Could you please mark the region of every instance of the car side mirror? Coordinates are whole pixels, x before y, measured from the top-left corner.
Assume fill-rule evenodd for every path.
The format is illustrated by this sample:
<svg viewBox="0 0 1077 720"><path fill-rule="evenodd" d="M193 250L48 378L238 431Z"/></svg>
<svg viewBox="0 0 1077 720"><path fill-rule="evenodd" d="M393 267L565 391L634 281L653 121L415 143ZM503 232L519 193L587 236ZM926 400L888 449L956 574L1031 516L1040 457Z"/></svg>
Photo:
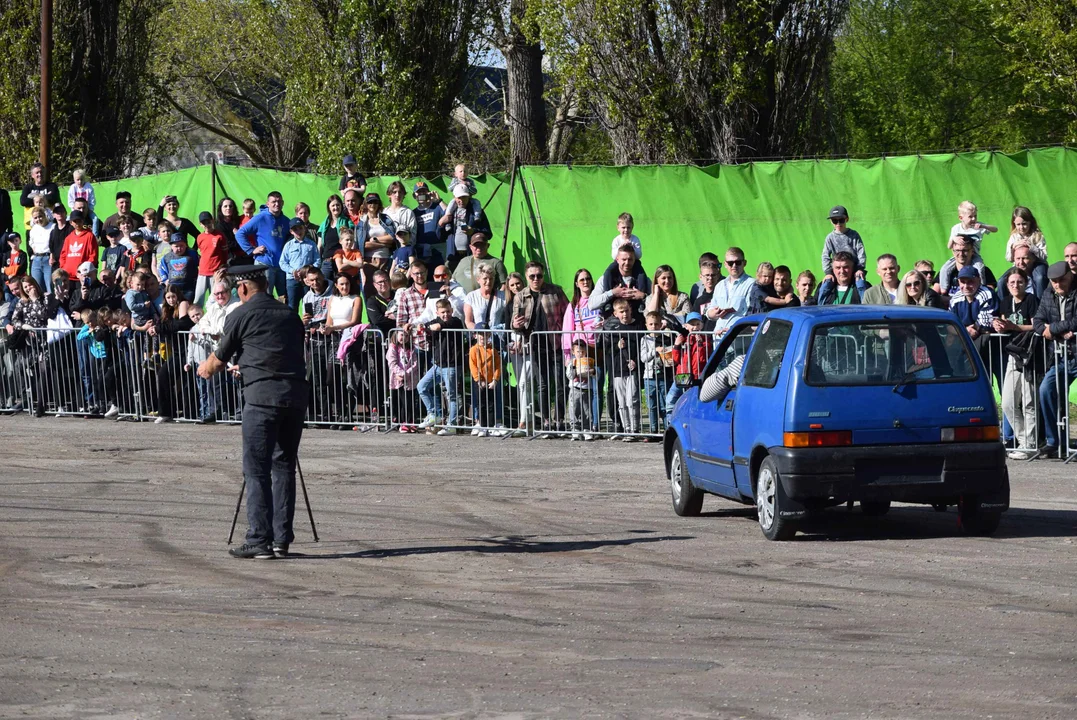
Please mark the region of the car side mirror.
<svg viewBox="0 0 1077 720"><path fill-rule="evenodd" d="M690 373L677 373L674 377L675 385L682 389L687 389L698 385L699 380Z"/></svg>

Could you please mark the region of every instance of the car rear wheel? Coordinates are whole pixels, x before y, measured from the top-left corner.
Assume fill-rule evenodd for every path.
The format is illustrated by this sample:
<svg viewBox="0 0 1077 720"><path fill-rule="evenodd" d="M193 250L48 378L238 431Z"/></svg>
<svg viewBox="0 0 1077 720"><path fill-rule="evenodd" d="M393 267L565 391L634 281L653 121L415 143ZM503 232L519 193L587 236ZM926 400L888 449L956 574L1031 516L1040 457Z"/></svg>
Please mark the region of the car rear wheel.
<svg viewBox="0 0 1077 720"><path fill-rule="evenodd" d="M974 496L960 498L958 504L958 512L959 526L965 534L975 536L988 536L993 534L997 529L1001 519L1001 512L995 511L985 511L980 507L979 499Z"/></svg>
<svg viewBox="0 0 1077 720"><path fill-rule="evenodd" d="M860 501L861 512L865 515L871 517L879 517L888 513L891 506L891 500L881 500L877 501Z"/></svg>
<svg viewBox="0 0 1077 720"><path fill-rule="evenodd" d="M683 448L678 439L674 445L670 463L669 473L673 506L675 513L680 516L698 516L701 511L703 500L703 492L693 485L685 462Z"/></svg>
<svg viewBox="0 0 1077 720"><path fill-rule="evenodd" d="M755 494L759 525L765 537L770 540L781 541L792 539L796 534L797 526L795 522L782 517L786 499L784 493L776 466L772 458L768 457L763 460L757 474Z"/></svg>

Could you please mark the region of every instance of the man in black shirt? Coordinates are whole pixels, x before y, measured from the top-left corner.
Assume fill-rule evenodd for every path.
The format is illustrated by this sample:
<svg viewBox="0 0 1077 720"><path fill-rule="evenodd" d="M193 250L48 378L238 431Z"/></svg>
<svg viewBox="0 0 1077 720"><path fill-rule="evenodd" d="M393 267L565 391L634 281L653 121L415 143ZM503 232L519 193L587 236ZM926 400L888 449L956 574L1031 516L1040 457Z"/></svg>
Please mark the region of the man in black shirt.
<svg viewBox="0 0 1077 720"><path fill-rule="evenodd" d="M109 216L104 222L102 228L102 240L110 227L119 229L119 222L121 218L125 217L130 220L132 229L142 226L141 218L131 213L131 193L127 191L120 191L116 193L116 204L117 212Z"/></svg>
<svg viewBox="0 0 1077 720"><path fill-rule="evenodd" d="M225 368L229 360L236 356L243 383L243 468L247 491L247 511L249 526L245 544L229 551L233 557L262 559L287 556L293 533L297 457L309 395L304 354L304 325L295 312L266 293L268 283L265 265L246 265L229 268L228 273L236 283L241 305L227 317L219 346L198 369L198 376L208 379Z"/></svg>
<svg viewBox="0 0 1077 720"><path fill-rule="evenodd" d="M45 179L45 167L40 162L36 162L30 167L31 182L24 185L20 199L20 204L25 208L33 207L33 198L37 195L45 195L47 200L46 207L60 202L58 188L56 184Z"/></svg>

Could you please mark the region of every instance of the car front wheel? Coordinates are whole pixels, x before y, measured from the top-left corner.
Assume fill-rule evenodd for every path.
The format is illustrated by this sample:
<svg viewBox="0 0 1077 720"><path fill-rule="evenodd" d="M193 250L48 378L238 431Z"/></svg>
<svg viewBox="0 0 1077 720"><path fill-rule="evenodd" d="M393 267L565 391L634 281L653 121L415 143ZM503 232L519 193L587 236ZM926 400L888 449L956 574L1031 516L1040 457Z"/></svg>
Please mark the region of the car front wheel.
<svg viewBox="0 0 1077 720"><path fill-rule="evenodd" d="M691 479L685 461L683 448L679 440L676 440L674 446L670 462L669 474L673 507L676 514L680 516L696 516L700 514L703 501L703 492L692 484Z"/></svg>
<svg viewBox="0 0 1077 720"><path fill-rule="evenodd" d="M763 460L758 472L755 493L756 504L759 525L765 537L770 540L779 541L790 540L795 536L797 529L796 522L782 517L782 513L785 508L786 500L777 468L772 458L768 457Z"/></svg>

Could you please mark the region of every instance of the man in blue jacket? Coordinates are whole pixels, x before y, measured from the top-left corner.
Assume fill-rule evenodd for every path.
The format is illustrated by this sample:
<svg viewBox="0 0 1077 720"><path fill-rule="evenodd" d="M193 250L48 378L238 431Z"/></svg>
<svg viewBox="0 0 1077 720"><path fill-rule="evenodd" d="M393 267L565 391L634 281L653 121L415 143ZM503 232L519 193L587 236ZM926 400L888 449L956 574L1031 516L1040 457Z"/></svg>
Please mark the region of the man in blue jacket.
<svg viewBox="0 0 1077 720"><path fill-rule="evenodd" d="M269 192L265 205L250 220L235 232L236 239L241 248L253 258L255 264L267 266L267 292L271 293L275 290L278 298L285 298L287 294L286 274L279 269L281 252L290 235L290 220L282 213L283 201L280 191Z"/></svg>

